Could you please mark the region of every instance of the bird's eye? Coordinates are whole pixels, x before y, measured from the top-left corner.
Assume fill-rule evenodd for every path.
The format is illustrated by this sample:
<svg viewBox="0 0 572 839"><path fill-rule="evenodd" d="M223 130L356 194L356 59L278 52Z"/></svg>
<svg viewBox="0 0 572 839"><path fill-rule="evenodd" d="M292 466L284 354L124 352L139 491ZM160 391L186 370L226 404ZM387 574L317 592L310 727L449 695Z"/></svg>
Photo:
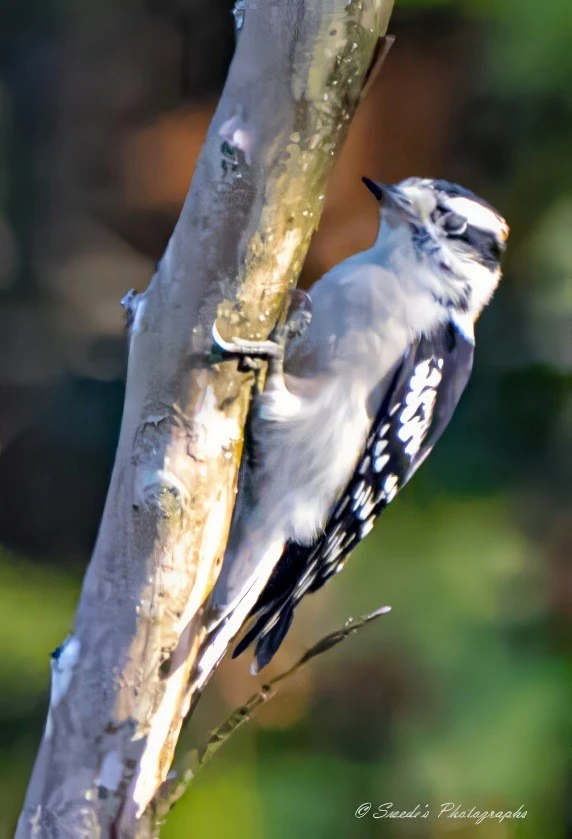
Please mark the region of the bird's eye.
<svg viewBox="0 0 572 839"><path fill-rule="evenodd" d="M467 227L467 219L464 217L453 212L446 212L442 218L442 226L445 232L450 235L462 235L465 231Z"/></svg>

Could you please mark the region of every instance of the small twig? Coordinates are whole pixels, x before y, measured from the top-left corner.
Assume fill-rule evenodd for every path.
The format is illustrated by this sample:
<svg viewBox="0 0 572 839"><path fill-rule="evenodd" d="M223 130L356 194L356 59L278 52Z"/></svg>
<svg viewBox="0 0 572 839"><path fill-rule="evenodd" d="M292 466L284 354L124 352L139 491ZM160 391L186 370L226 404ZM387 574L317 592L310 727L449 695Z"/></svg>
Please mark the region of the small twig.
<svg viewBox="0 0 572 839"><path fill-rule="evenodd" d="M251 720L257 709L275 696L277 691L277 685L295 673L314 658L329 650L375 619L391 611L391 606L383 606L373 612L355 619L349 617L344 627L329 634L315 644L290 668L272 679L251 696L245 704L233 711L227 719L211 733L206 743L199 749L192 749L179 763L176 769L171 772L162 787L158 797L157 816L164 819L169 811L182 796L200 769L204 768L214 755L243 724Z"/></svg>

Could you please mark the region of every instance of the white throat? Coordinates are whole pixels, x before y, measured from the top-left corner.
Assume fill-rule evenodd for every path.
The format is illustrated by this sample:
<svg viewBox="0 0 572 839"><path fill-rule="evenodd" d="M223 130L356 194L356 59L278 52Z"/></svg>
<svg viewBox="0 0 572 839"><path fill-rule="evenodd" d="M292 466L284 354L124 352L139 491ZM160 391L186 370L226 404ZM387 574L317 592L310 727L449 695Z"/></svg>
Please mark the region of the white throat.
<svg viewBox="0 0 572 839"><path fill-rule="evenodd" d="M435 238L435 254L421 254L419 246L414 240L414 234L409 225L401 223L395 225L387 221L383 215L378 236L374 247L376 258L396 273L409 286L414 285L420 293L424 293L444 306L462 306L467 294L467 288L471 281L467 270L468 266L457 259ZM442 262L449 266L449 271L442 266Z"/></svg>
<svg viewBox="0 0 572 839"><path fill-rule="evenodd" d="M374 247L377 258L407 282L412 281L438 301L450 307L462 309L474 323L490 300L500 280L500 267L495 271L468 257L459 256L440 239L437 229L429 221L427 225L428 235L432 234L436 252L420 255L419 248L414 241L414 235L408 224L389 222L382 211L380 228Z"/></svg>

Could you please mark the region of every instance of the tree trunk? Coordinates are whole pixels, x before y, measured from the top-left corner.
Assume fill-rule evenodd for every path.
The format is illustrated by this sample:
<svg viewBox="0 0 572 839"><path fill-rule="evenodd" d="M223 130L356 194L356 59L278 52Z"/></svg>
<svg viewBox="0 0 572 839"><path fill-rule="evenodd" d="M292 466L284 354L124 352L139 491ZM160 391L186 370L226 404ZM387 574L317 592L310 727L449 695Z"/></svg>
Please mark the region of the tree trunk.
<svg viewBox="0 0 572 839"><path fill-rule="evenodd" d="M146 292L134 299L125 407L117 455L97 543L84 583L73 632L53 664L52 695L47 722L16 837L93 837L154 835L152 800L169 769L180 728L191 701L189 677L201 635L201 606L215 582L223 555L231 517L252 379L231 361L216 363L209 357L213 321L224 337L265 338L273 326L287 290L296 280L323 206L326 180L360 96L378 37L384 35L393 0L268 0L248 5L228 79L193 178L190 192L164 256Z"/></svg>

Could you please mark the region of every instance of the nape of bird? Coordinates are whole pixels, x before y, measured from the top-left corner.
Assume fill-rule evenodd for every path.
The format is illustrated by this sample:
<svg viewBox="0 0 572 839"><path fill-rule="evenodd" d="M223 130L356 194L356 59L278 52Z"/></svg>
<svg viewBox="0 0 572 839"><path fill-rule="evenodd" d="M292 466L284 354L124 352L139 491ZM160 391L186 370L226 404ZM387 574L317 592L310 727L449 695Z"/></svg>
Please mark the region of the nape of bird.
<svg viewBox="0 0 572 839"><path fill-rule="evenodd" d="M509 228L497 210L468 190L443 180L410 178L392 187L363 178L380 205L380 227L374 246L337 264L310 289L312 316L306 331L287 340L283 354L280 342L223 341L214 328L213 335L223 352L271 356L266 388L255 397L250 423L251 454L242 465L238 497L222 569L207 606L210 623L197 668L196 685L200 690L248 618L253 619L234 656L255 642L254 673L268 664L290 628L296 604L341 570L349 553L371 530L376 519L424 461L447 426L471 374L474 349L474 324L499 282Z"/></svg>

